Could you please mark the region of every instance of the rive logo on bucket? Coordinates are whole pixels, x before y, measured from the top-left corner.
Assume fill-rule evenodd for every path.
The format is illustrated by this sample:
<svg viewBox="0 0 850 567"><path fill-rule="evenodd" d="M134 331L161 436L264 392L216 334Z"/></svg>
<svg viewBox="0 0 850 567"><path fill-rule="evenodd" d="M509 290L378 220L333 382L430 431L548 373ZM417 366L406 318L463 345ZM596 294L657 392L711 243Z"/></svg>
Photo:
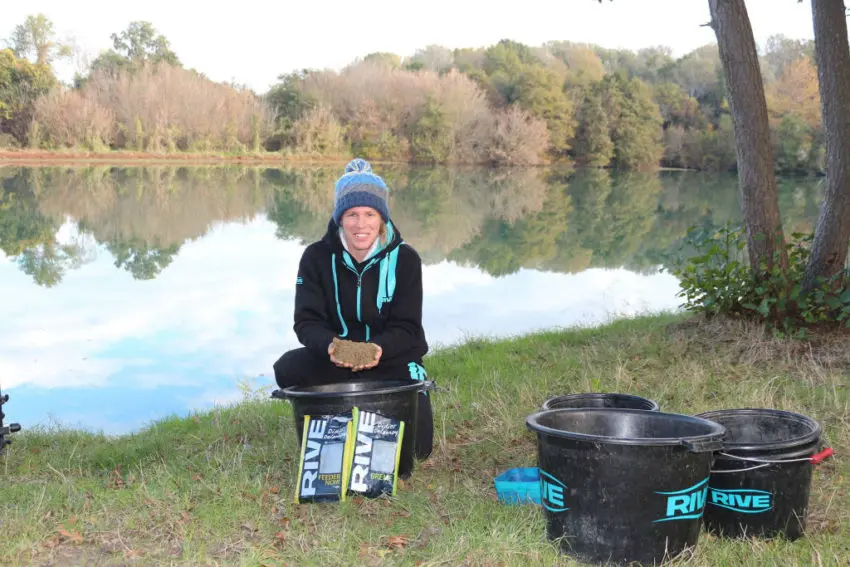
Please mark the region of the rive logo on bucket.
<svg viewBox="0 0 850 567"><path fill-rule="evenodd" d="M772 510L772 494L766 491L749 489L730 489L724 490L709 487L709 504L718 507L727 509L736 512L750 514L759 514Z"/></svg>
<svg viewBox="0 0 850 567"><path fill-rule="evenodd" d="M567 486L555 477L541 469L540 473L541 491L541 497L544 508L551 512L562 512L570 509L565 506L565 491Z"/></svg>
<svg viewBox="0 0 850 567"><path fill-rule="evenodd" d="M668 492L657 492L655 493L666 497L665 516L654 521L653 523L681 520L697 519L701 517L705 508L708 490L708 477L690 487L678 491Z"/></svg>

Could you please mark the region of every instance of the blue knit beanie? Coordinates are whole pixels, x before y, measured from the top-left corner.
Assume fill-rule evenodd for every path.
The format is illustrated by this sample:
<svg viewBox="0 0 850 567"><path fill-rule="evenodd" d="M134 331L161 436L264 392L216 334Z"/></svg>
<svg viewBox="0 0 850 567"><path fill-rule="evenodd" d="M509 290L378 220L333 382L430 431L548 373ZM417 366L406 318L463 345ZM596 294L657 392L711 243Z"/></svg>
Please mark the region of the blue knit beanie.
<svg viewBox="0 0 850 567"><path fill-rule="evenodd" d="M371 165L365 159L357 158L349 162L345 168L344 173L336 182L335 189L333 220L339 227L341 217L346 210L359 206L367 206L377 210L385 222L389 222L388 197L388 187L382 178L372 173Z"/></svg>

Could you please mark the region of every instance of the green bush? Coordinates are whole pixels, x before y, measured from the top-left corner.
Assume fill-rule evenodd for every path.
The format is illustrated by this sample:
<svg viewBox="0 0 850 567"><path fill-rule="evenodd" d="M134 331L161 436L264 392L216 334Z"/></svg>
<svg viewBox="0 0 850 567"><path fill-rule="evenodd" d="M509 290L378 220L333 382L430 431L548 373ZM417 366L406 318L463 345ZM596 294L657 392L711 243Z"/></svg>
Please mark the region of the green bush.
<svg viewBox="0 0 850 567"><path fill-rule="evenodd" d="M727 226L720 228L695 227L689 230L678 251L669 258L669 271L681 279L679 296L685 299L683 306L687 310L713 316L718 315L757 318L771 325L781 334L803 339L813 327L850 326L850 288L847 284L847 272L830 279L820 279L814 289L804 293L801 284L809 254L809 248L814 234L793 233L787 246L790 267L784 271L777 263L770 269L764 264L756 271L751 268L746 253L746 232L741 226Z"/></svg>
<svg viewBox="0 0 850 567"><path fill-rule="evenodd" d="M436 100L429 96L416 123L411 127L410 148L414 161L425 163L442 163L446 162L451 152L452 142L451 124L445 111Z"/></svg>
<svg viewBox="0 0 850 567"><path fill-rule="evenodd" d="M16 149L20 147L18 140L14 136L10 135L12 134L0 132L0 149L8 149L6 148Z"/></svg>

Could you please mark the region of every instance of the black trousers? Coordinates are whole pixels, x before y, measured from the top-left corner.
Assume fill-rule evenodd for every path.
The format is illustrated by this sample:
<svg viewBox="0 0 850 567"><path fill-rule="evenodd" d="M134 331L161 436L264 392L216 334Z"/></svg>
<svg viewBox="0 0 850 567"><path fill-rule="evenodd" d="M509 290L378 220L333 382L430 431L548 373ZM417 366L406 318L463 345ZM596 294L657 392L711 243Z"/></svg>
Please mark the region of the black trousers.
<svg viewBox="0 0 850 567"><path fill-rule="evenodd" d="M329 356L320 357L306 348L302 347L288 351L273 364L276 382L281 389L294 386L317 385L336 382L342 382L353 379L370 380L381 380L404 379L411 377L409 362L394 364L379 364L375 368L354 372L349 369L338 367L330 361ZM426 459L433 451L433 413L430 398L426 392L419 392L418 397L416 436L414 443L414 454L419 459ZM422 367L422 360L409 361Z"/></svg>

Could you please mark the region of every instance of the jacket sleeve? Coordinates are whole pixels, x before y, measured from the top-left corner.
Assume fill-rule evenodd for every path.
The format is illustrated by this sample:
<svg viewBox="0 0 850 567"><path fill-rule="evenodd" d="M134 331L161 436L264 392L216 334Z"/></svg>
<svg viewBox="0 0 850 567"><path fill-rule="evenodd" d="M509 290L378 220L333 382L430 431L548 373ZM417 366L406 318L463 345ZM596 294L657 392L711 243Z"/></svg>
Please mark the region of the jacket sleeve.
<svg viewBox="0 0 850 567"><path fill-rule="evenodd" d="M300 342L306 347L320 356L327 356L328 346L336 335L331 323L330 315L327 311L327 303L318 268L309 258L309 251L305 251L300 261L295 295L294 330Z"/></svg>
<svg viewBox="0 0 850 567"><path fill-rule="evenodd" d="M421 260L416 252L409 248L399 251L402 253L407 252L408 260L403 265L400 260L396 276L396 286L390 314L381 333L373 337L372 342L382 347L382 358L393 358L408 351L421 341L423 333L422 324L423 289Z"/></svg>

